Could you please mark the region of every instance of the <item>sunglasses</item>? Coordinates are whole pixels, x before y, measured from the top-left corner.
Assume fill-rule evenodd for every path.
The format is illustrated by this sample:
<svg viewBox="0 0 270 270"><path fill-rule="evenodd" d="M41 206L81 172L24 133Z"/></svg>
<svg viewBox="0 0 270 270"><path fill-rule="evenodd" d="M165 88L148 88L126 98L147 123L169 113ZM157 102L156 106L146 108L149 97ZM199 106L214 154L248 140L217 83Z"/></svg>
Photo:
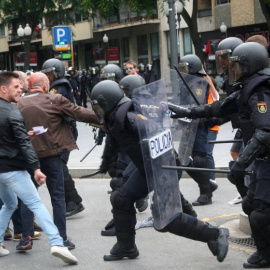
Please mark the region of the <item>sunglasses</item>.
<svg viewBox="0 0 270 270"><path fill-rule="evenodd" d="M126 68L126 70L132 70L134 68L132 67L128 67L130 68Z"/></svg>

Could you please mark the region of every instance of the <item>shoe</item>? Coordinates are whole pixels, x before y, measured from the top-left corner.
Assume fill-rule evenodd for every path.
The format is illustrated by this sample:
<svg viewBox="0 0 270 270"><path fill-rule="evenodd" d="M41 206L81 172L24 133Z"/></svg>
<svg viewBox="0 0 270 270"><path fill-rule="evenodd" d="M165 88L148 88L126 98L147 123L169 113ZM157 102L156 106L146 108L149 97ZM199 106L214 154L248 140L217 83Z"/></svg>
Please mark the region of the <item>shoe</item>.
<svg viewBox="0 0 270 270"><path fill-rule="evenodd" d="M139 212L142 212L146 210L148 206L148 196L144 197L146 198L142 198L136 201L135 205Z"/></svg>
<svg viewBox="0 0 270 270"><path fill-rule="evenodd" d="M73 202L69 202L67 205L66 212L66 217L69 217L75 215L80 212L84 210L85 209L83 205L81 204L83 203L79 203L77 204ZM71 205L74 207L69 206Z"/></svg>
<svg viewBox="0 0 270 270"><path fill-rule="evenodd" d="M32 242L32 237L30 236L24 238L23 239L22 237L19 243L16 247L16 250L23 251L29 250L32 249L33 241Z"/></svg>
<svg viewBox="0 0 270 270"><path fill-rule="evenodd" d="M215 257L216 255L219 262L222 262L225 258L227 254L229 245L228 240L229 234L229 230L226 228L219 228L219 235L217 239L215 240L211 240L207 242L209 248Z"/></svg>
<svg viewBox="0 0 270 270"><path fill-rule="evenodd" d="M212 199L210 198L205 194L201 194L196 201L192 202L192 205L195 206L200 206L212 204Z"/></svg>
<svg viewBox="0 0 270 270"><path fill-rule="evenodd" d="M51 249L51 253L52 255L61 259L66 263L69 264L77 264L78 262L77 258L73 255L70 252L67 247L56 246L52 246Z"/></svg>
<svg viewBox="0 0 270 270"><path fill-rule="evenodd" d="M262 257L257 250L256 252L251 255L247 260L247 262L251 264L255 264L259 263L262 259Z"/></svg>
<svg viewBox="0 0 270 270"><path fill-rule="evenodd" d="M217 190L218 186L219 185L217 185L215 180L211 180L210 178L210 186L211 192L215 192L213 191Z"/></svg>
<svg viewBox="0 0 270 270"><path fill-rule="evenodd" d="M113 219L109 221L107 225L106 225L104 230L101 231L101 235L104 236L116 236L116 232L115 227L114 219Z"/></svg>
<svg viewBox="0 0 270 270"><path fill-rule="evenodd" d="M253 264L249 263L248 262L243 264L243 267L246 269L263 268L269 268L270 266L270 261L262 259L258 262Z"/></svg>
<svg viewBox="0 0 270 270"><path fill-rule="evenodd" d="M9 255L9 251L5 249L1 246L0 249L0 257L4 256Z"/></svg>
<svg viewBox="0 0 270 270"><path fill-rule="evenodd" d="M152 216L151 216L145 220L139 221L138 220L135 226L135 230L140 229L138 228L153 227L153 225L154 221Z"/></svg>
<svg viewBox="0 0 270 270"><path fill-rule="evenodd" d="M234 206L242 203L242 196L241 198L240 194L238 194L237 197L235 197L232 201L228 202L229 205Z"/></svg>
<svg viewBox="0 0 270 270"><path fill-rule="evenodd" d="M197 214L192 205L185 199L183 200L182 201L182 205L183 213L196 217L197 217Z"/></svg>
<svg viewBox="0 0 270 270"><path fill-rule="evenodd" d="M40 232L34 231L34 237L33 235L32 240L36 240L40 238L42 234ZM15 241L20 241L22 238L22 233L18 234L14 234L13 239Z"/></svg>
<svg viewBox="0 0 270 270"><path fill-rule="evenodd" d="M126 257L130 259L134 259L138 257L139 256L139 252L135 244L134 245L132 248L125 248L124 245L118 242L117 242L111 250L109 254L104 255L103 259L105 260L103 261L114 261L121 260Z"/></svg>
<svg viewBox="0 0 270 270"><path fill-rule="evenodd" d="M34 220L34 231L38 232L42 232L43 230L42 229L35 219Z"/></svg>
<svg viewBox="0 0 270 270"><path fill-rule="evenodd" d="M69 238L68 238L63 242L65 247L66 247L70 250L75 249L75 245L72 241L71 243L71 239Z"/></svg>
<svg viewBox="0 0 270 270"><path fill-rule="evenodd" d="M4 240L7 240L12 239L12 230L8 227L5 232L4 236Z"/></svg>

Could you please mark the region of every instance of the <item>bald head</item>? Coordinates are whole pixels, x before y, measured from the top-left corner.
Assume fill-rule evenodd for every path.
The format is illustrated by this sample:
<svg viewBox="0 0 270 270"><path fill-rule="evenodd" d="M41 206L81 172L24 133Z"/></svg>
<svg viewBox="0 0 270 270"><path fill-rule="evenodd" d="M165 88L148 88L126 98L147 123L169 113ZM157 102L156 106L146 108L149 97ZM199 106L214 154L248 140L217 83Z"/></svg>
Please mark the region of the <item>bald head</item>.
<svg viewBox="0 0 270 270"><path fill-rule="evenodd" d="M260 35L254 35L250 37L245 41L248 42L255 42L260 44L266 48L266 49L268 48L268 44L266 38L264 36Z"/></svg>
<svg viewBox="0 0 270 270"><path fill-rule="evenodd" d="M38 72L33 74L29 77L29 91L32 92L37 91L45 93L48 93L49 87L49 80L47 76L44 73Z"/></svg>

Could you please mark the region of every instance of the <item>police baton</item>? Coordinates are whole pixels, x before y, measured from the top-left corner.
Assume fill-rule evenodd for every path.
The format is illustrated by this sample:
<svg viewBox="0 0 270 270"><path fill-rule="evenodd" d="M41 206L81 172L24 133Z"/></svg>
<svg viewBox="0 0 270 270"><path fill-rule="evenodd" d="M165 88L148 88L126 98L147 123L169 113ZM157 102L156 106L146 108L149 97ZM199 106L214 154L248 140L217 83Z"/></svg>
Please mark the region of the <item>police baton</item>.
<svg viewBox="0 0 270 270"><path fill-rule="evenodd" d="M81 162L91 153L98 144L96 143L91 149L80 161Z"/></svg>
<svg viewBox="0 0 270 270"><path fill-rule="evenodd" d="M190 93L194 100L197 104L198 105L200 105L199 101L197 99L188 85L186 81L182 75L181 73L175 65L174 67L175 69L178 74L184 83L186 87Z"/></svg>
<svg viewBox="0 0 270 270"><path fill-rule="evenodd" d="M242 143L242 139L235 139L233 140L219 140L221 141L212 140L208 141L208 144L212 144L225 143L233 143L237 142L238 143Z"/></svg>
<svg viewBox="0 0 270 270"><path fill-rule="evenodd" d="M101 171L99 170L91 174L82 176L81 175L80 179L89 178L96 175L101 173Z"/></svg>
<svg viewBox="0 0 270 270"><path fill-rule="evenodd" d="M191 167L177 166L162 166L162 169L168 169L177 170L194 171L206 172L223 173L230 173L230 170L224 170L214 169L198 168ZM248 175L253 175L254 172L252 171L245 171L245 174Z"/></svg>

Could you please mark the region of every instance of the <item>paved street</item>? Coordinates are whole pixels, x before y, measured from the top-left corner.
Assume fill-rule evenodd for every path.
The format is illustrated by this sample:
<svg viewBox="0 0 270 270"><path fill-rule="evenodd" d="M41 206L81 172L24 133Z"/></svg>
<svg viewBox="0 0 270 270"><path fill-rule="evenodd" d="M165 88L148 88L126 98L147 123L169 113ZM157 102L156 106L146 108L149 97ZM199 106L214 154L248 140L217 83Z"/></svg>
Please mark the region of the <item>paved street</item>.
<svg viewBox="0 0 270 270"><path fill-rule="evenodd" d="M72 266L73 269L90 270L112 270L117 269L144 270L164 269L203 270L220 269L233 270L243 269L242 264L254 250L250 248L230 243L229 253L224 262L220 263L213 257L206 244L190 240L167 233L158 233L152 228L142 228L137 230L136 239L138 248L140 252L138 259L132 260L126 260L115 262L103 262L103 255L108 252L115 242L115 237L104 237L100 235L100 231L111 218L111 208L107 192L109 188L109 180L105 179L94 179L90 180L76 180L76 186L80 194L83 198L83 203L86 209L76 216L69 218L67 222L68 234L76 244L76 249L72 252L78 257L79 263L77 266ZM23 253L19 253L14 250L18 242L9 241L5 241L7 247L12 253L8 256L0 258L1 269L37 269L41 270L46 269L62 269L66 268L62 262L49 254L50 250L46 236L42 235L41 239L34 242L33 250ZM201 207L195 207L199 218L208 221L212 224L228 226L231 229L231 221L237 221L241 208L240 206L232 207L226 203L235 196L235 189L225 178L219 178L217 182L219 186L218 190L214 193L213 204ZM197 198L198 194L198 188L195 182L189 179L185 179L180 181L180 186L187 199L191 201ZM50 208L49 196L46 187L44 186L40 188L40 194L46 205ZM150 216L149 207L145 212L137 214L138 220L145 219ZM231 237L240 237L240 233L236 227L236 231L231 230Z"/></svg>

